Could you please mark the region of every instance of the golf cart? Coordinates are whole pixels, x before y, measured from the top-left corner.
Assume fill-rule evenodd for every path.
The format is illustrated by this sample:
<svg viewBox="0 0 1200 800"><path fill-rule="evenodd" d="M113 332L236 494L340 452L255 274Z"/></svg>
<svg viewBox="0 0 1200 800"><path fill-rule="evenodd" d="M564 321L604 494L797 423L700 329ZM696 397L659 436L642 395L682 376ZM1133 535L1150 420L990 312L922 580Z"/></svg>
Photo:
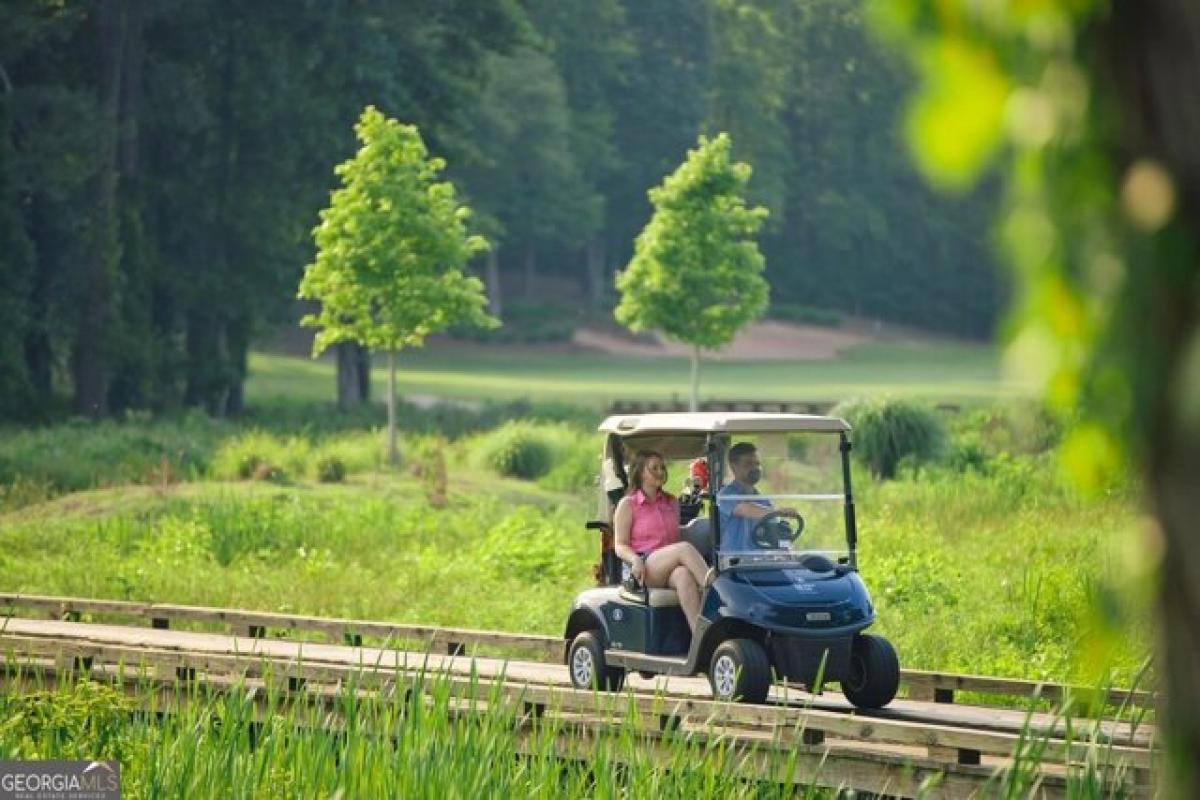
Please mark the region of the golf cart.
<svg viewBox="0 0 1200 800"><path fill-rule="evenodd" d="M716 699L763 702L774 677L818 691L825 684L837 682L846 698L858 708L880 708L894 699L899 683L898 658L888 640L862 632L874 622L874 607L857 570L855 513L851 489L849 425L839 418L793 414L732 412L623 415L606 418L598 430L606 434L599 490L599 518L585 527L601 534L601 559L596 572L598 586L577 596L566 624L567 664L574 686L620 690L628 670L645 676L707 674ZM690 472L681 500L681 537L694 545L711 567L701 589L700 614L692 636L673 589L647 588L622 575L622 564L613 549L612 511L629 484L625 467L639 450L653 450L663 455L671 473ZM751 488L733 480L727 452L742 441L752 445L762 465L761 480ZM731 512L742 501L770 509L758 520L737 520Z"/></svg>

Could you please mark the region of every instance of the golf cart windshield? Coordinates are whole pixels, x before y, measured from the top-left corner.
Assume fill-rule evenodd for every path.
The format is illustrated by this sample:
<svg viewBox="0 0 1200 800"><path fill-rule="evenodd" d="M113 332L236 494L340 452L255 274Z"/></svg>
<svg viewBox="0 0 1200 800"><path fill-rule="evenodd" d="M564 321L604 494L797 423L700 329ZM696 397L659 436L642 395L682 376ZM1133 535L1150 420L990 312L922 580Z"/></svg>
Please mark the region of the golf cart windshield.
<svg viewBox="0 0 1200 800"><path fill-rule="evenodd" d="M834 560L848 554L840 438L835 432L783 432L733 435L723 442L724 462L716 495L720 529L720 557L725 564L785 560L819 554Z"/></svg>

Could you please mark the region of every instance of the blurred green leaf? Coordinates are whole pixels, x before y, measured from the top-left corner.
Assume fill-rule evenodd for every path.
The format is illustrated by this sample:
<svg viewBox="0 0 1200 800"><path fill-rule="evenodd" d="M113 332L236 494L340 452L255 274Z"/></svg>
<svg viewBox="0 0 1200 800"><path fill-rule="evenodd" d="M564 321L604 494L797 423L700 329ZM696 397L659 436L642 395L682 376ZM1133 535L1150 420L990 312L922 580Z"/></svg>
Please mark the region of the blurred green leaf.
<svg viewBox="0 0 1200 800"><path fill-rule="evenodd" d="M933 182L945 188L964 190L975 180L998 149L1003 139L1003 121L1005 104L1010 91L1010 84L991 53L960 38L922 43L917 49L916 62L923 84L910 109L907 124L908 140L918 164Z"/></svg>

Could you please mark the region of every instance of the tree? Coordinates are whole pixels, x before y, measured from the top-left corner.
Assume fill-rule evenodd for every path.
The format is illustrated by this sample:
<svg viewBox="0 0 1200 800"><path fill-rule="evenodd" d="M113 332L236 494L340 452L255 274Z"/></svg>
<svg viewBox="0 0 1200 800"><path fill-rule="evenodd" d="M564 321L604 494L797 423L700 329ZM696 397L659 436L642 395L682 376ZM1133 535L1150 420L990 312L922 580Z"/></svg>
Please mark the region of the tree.
<svg viewBox="0 0 1200 800"><path fill-rule="evenodd" d="M628 82L627 69L635 54L625 12L619 0L527 0L526 6L534 25L542 36L561 76L570 113L570 150L579 169L586 193L599 195L593 204L597 211L584 233L588 236L585 257L585 287L592 306L598 308L605 302L612 275L606 263L605 230L612 210L602 188L621 176L625 164L616 139L616 103L623 95ZM578 247L578 239L568 246Z"/></svg>
<svg viewBox="0 0 1200 800"><path fill-rule="evenodd" d="M657 329L670 338L692 345L690 407L694 412L698 404L700 348L716 348L728 343L742 326L761 315L767 306L769 288L762 276L764 260L754 239L768 212L762 207L747 208L742 196L751 173L750 165L730 162L730 137L723 133L711 140L701 135L697 148L689 152L683 164L648 194L655 210L651 219L636 241L634 256L627 269L617 276L617 287L622 296L615 313L617 320L634 331Z"/></svg>
<svg viewBox="0 0 1200 800"><path fill-rule="evenodd" d="M998 164L1006 180L1006 203L998 225L1017 287L1010 326L1012 359L1031 366L1050 406L1080 418L1063 447L1063 461L1083 489L1100 490L1130 456L1143 475L1155 524L1147 524L1139 550L1147 553L1157 588L1159 655L1155 667L1164 691L1165 797L1200 797L1200 539L1195 523L1200 517L1200 402L1200 116L1200 6L1178 0L1153 0L1049 4L997 3L985 9L975 3L926 1L904 5L880 2L875 6L881 30L901 43L921 80L906 120L915 159L934 183L960 190Z"/></svg>
<svg viewBox="0 0 1200 800"><path fill-rule="evenodd" d="M708 130L728 131L737 143L737 154L758 166L749 196L751 200L763 203L771 212L769 228L779 229L785 219L791 156L786 121L784 117L789 83L788 70L795 46L782 22L795 0L710 0L712 9L710 57L710 108L706 121Z"/></svg>
<svg viewBox="0 0 1200 800"><path fill-rule="evenodd" d="M552 59L533 47L521 47L509 55L495 55L487 59L487 81L472 114L472 131L481 148L473 167L464 171L464 183L473 199L489 209L497 230L492 242L503 241L507 249L520 245L526 297L534 293L537 244L584 242L599 226L601 197L584 181L570 146L571 119L563 84ZM488 291L498 293L498 281Z"/></svg>
<svg viewBox="0 0 1200 800"><path fill-rule="evenodd" d="M315 261L307 267L299 288L299 297L320 301L320 312L304 316L301 324L320 328L314 343L314 357L335 342L354 341L374 350L384 349L389 355L388 412L389 460L396 463L395 374L396 352L405 347L421 347L427 335L456 324L489 326L497 323L483 311L487 301L480 281L461 272L470 258L488 247L484 239L467 233L465 223L470 210L457 202L452 183L436 180L445 165L442 159L430 157L416 127L399 123L368 105L354 128L362 146L356 155L335 169L342 182L313 232L317 250Z"/></svg>

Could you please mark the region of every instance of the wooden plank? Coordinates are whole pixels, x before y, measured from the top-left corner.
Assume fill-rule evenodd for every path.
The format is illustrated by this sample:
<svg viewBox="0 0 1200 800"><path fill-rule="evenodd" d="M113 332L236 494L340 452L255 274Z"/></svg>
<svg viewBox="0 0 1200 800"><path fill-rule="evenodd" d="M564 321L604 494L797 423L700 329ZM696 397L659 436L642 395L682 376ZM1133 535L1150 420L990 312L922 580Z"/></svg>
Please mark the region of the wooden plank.
<svg viewBox="0 0 1200 800"><path fill-rule="evenodd" d="M31 609L59 614L88 612L99 613L126 614L132 616L145 616L146 603L131 601L85 599L62 596L32 595L21 593L0 593L0 606L9 610L17 608Z"/></svg>
<svg viewBox="0 0 1200 800"><path fill-rule="evenodd" d="M941 702L953 702L953 692L960 691L1031 698L1038 697L1059 703L1069 694L1086 697L1096 694L1096 690L1084 686L1048 682L918 670L902 670L901 683L909 688L911 697L927 698ZM1105 696L1108 703L1116 705L1124 703L1144 708L1153 708L1155 700L1153 693L1139 690L1114 688L1108 689ZM938 693L946 693L938 700Z"/></svg>
<svg viewBox="0 0 1200 800"><path fill-rule="evenodd" d="M252 625L270 629L309 630L326 633L332 641L343 641L347 635L370 635L387 639L427 641L440 648L456 643L530 649L540 653L554 661L561 661L564 654L564 642L561 638L536 635L423 625L334 618L313 617L301 615L166 604L153 604L149 607L155 615L176 619L184 619L247 627Z"/></svg>

